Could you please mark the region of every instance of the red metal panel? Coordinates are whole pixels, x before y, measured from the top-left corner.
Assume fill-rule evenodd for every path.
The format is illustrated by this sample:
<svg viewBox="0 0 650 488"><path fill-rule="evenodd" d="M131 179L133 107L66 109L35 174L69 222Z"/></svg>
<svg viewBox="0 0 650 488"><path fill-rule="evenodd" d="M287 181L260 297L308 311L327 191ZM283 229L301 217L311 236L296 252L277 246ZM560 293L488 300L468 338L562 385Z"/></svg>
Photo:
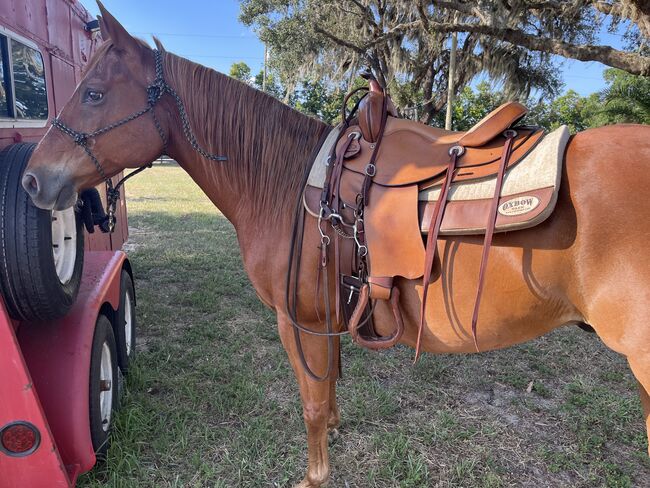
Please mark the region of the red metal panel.
<svg viewBox="0 0 650 488"><path fill-rule="evenodd" d="M15 2L15 8L16 24L19 27L43 40L47 40L47 19L45 3L41 0L31 0L23 2Z"/></svg>
<svg viewBox="0 0 650 488"><path fill-rule="evenodd" d="M15 25L15 5L18 0L6 0L0 2L0 18L3 24L11 25Z"/></svg>
<svg viewBox="0 0 650 488"><path fill-rule="evenodd" d="M50 103L50 111L54 106L57 116L70 98L76 85L75 78L75 70L74 66L51 54L50 58L51 62L51 77L56 80L50 92L54 94L54 103Z"/></svg>
<svg viewBox="0 0 650 488"><path fill-rule="evenodd" d="M89 252L86 257L79 296L70 313L60 320L45 324L23 323L18 330L18 338L26 361L31 371L35 387L38 392L52 432L59 446L61 457L66 465L77 466L80 473L90 470L95 465L95 457L92 447L88 420L89 410L89 377L90 357L94 328L99 310L104 303L108 303L115 311L119 305L121 269L126 254L119 252Z"/></svg>
<svg viewBox="0 0 650 488"><path fill-rule="evenodd" d="M46 0L45 4L47 13L47 28L48 34L46 39L53 45L70 56L72 52L71 21L71 15L70 6L60 0ZM38 2L43 4L42 0Z"/></svg>
<svg viewBox="0 0 650 488"><path fill-rule="evenodd" d="M37 428L41 436L40 446L34 453L26 457L16 458L0 452L0 488L21 488L25 487L38 488L67 488L71 486L68 475L60 457L31 378L15 336L13 326L7 314L3 301L0 298L0 344L2 349L0 355L0 428L11 422L20 420L29 422Z"/></svg>

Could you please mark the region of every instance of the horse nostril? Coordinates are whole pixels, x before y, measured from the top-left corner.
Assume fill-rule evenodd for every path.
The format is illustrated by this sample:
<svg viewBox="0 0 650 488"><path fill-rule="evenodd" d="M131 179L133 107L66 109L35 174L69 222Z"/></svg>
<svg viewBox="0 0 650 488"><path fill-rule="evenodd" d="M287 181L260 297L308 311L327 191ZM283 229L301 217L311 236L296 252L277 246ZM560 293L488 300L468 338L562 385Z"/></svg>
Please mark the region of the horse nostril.
<svg viewBox="0 0 650 488"><path fill-rule="evenodd" d="M39 190L38 180L34 175L30 173L26 173L23 177L22 181L22 185L25 190L30 196L34 196L38 194Z"/></svg>

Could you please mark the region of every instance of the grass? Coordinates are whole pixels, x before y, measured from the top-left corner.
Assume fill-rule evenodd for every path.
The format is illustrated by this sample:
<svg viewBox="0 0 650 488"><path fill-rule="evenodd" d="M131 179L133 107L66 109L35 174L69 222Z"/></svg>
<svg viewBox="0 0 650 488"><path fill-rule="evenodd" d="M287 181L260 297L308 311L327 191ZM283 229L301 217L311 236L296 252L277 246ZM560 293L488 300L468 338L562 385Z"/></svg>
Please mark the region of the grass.
<svg viewBox="0 0 650 488"><path fill-rule="evenodd" d="M131 236L128 247L136 278L138 325L138 353L117 418L107 461L79 479L80 487L290 487L302 478L306 464L306 443L297 386L276 333L274 316L262 306L243 271L234 229L177 166L157 166L127 184ZM641 487L650 485L650 464L636 384L623 359L603 346L595 335L568 327L527 344L504 351L464 356L426 356L412 367L412 351L400 346L378 355L343 341L344 380L340 381L338 398L342 413L341 435L330 444L332 475L329 487L597 487Z"/></svg>

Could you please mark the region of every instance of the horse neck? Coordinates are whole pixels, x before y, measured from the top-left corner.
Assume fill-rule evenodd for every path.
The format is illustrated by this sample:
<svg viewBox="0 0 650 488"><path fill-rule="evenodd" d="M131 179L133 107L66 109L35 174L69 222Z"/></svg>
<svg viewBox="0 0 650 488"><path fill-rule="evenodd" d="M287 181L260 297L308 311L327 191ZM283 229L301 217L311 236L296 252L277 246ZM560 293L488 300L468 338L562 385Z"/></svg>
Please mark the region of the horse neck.
<svg viewBox="0 0 650 488"><path fill-rule="evenodd" d="M239 235L247 228L256 229L271 222L273 226L290 225L294 205L301 190L300 185L310 155L327 125L292 109L268 95L220 73L169 54L165 56L165 69L169 82L184 102L191 126L200 145L209 152L227 156L226 162L211 161L199 155L189 144L183 134L182 124L178 110L172 110L169 155L178 161L211 200L236 227Z"/></svg>

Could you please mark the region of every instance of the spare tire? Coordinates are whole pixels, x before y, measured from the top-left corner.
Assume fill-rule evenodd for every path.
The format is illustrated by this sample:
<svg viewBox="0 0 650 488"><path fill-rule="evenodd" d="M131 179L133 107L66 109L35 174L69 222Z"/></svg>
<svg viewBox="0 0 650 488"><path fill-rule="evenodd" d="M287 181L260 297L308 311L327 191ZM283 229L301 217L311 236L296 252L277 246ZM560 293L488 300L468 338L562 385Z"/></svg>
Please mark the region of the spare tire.
<svg viewBox="0 0 650 488"><path fill-rule="evenodd" d="M0 154L0 289L10 316L15 319L29 321L44 321L56 319L66 314L74 303L79 289L83 265L84 238L81 220L73 208L63 211L50 211L37 208L22 187L21 182L23 172L36 144L20 143L5 148Z"/></svg>

